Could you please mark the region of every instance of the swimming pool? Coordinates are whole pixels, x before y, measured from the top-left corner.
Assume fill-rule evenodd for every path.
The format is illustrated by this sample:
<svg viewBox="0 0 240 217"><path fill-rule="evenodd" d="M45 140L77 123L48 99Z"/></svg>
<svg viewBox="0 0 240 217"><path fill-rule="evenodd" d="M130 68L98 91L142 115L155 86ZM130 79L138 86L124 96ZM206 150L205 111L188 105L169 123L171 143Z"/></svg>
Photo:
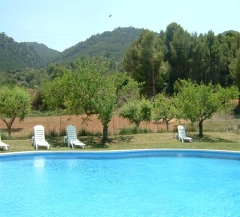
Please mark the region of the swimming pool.
<svg viewBox="0 0 240 217"><path fill-rule="evenodd" d="M240 216L239 202L240 198L240 152L181 150L132 150L125 151L90 152L86 151L70 152L36 152L5 154L0 154L0 216L69 216L115 216L139 216L167 216L199 216Z"/></svg>

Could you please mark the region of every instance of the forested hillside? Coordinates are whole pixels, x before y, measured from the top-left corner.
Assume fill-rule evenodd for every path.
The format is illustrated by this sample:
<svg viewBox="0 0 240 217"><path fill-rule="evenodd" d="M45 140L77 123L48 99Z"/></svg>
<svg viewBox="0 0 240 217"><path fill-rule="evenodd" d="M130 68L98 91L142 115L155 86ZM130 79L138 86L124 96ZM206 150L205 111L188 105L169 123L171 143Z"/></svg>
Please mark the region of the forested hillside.
<svg viewBox="0 0 240 217"><path fill-rule="evenodd" d="M60 62L64 62L72 60L78 58L82 58L90 56L91 57L96 57L103 56L114 60L120 63L125 53L129 47L130 43L138 38L143 29L138 29L133 27L121 28L119 27L111 32L107 31L101 34L97 34L92 36L84 42L79 43L74 46L63 51L55 61Z"/></svg>
<svg viewBox="0 0 240 217"><path fill-rule="evenodd" d="M134 79L143 84L143 94L151 96L161 92L164 92L170 95L174 93L174 86L179 79L190 79L199 83L203 82L206 84L210 82L224 86L228 86L234 83L238 85L240 90L239 68L240 60L240 33L232 30L216 35L211 30L206 33L189 33L177 23L171 23L163 30L158 33L144 29L138 29L133 27L121 28L94 35L85 41L79 43L63 52L59 52L49 49L45 45L36 43L18 43L3 33L0 34L0 84L15 84L25 86L29 88L38 88L47 80L63 75L66 70L71 70L72 64L76 59L82 60L89 57L92 59L100 57L106 58L111 64L111 70L125 71Z"/></svg>
<svg viewBox="0 0 240 217"><path fill-rule="evenodd" d="M59 52L51 49L42 44L34 43L21 43L15 42L13 38L9 37L4 33L0 33L0 72L16 70L20 70L28 68L34 68L32 69L40 68L45 66L54 59Z"/></svg>
<svg viewBox="0 0 240 217"><path fill-rule="evenodd" d="M46 45L37 43L38 42L22 42L26 44L27 44L28 47L34 49L41 58L42 62L43 62L42 65L45 66L53 61L61 52L48 48Z"/></svg>
<svg viewBox="0 0 240 217"><path fill-rule="evenodd" d="M138 37L143 29L138 29L133 27L121 28L119 27L111 32L107 31L101 34L97 34L92 36L84 42L80 42L74 46L71 47L61 52L56 51L49 48L45 45L34 42L25 42L21 43L15 42L12 38L7 36L3 33L0 34L0 56L1 60L0 65L0 72L15 70L24 70L27 68L39 69L45 67L49 64L53 62L60 63L65 63L73 60L77 58L83 58L88 56L95 57L103 56L111 59L115 61L115 63L120 63L125 53L129 47L130 43Z"/></svg>

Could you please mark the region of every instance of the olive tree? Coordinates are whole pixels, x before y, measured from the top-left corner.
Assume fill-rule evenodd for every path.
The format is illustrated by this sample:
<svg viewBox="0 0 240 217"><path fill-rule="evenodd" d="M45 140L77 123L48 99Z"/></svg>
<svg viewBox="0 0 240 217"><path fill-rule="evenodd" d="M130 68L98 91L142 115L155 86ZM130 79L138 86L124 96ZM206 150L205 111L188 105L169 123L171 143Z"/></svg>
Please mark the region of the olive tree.
<svg viewBox="0 0 240 217"><path fill-rule="evenodd" d="M4 86L0 88L0 119L6 124L8 133L10 136L12 131L12 126L16 118L19 117L21 122L21 119L22 121L28 112L29 112L31 104L30 95L25 89L16 86L12 88L13 87L10 87Z"/></svg>

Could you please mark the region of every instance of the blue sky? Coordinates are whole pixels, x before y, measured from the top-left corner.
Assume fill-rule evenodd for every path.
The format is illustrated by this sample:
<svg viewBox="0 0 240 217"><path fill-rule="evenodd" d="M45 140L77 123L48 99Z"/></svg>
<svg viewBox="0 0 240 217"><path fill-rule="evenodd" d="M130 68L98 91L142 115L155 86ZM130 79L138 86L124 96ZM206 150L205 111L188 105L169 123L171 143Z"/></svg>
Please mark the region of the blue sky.
<svg viewBox="0 0 240 217"><path fill-rule="evenodd" d="M35 42L42 43L55 50L61 51L89 38L93 35L107 31L111 31L118 27L128 27L143 28L158 32L165 30L170 23L175 22L179 24L190 33L194 32L201 33L207 33L210 29L216 34L229 30L235 30L240 32L240 0L203 0L199 1L189 0L96 0L0 0L1 9L0 10L0 32L5 32L6 35L13 38L16 42Z"/></svg>

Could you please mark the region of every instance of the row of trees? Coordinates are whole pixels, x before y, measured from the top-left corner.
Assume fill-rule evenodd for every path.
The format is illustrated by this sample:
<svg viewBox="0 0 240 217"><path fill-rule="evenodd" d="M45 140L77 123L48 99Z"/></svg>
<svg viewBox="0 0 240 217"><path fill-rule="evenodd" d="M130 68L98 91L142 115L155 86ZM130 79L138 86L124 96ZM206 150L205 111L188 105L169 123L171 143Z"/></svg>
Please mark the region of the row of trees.
<svg viewBox="0 0 240 217"><path fill-rule="evenodd" d="M203 136L203 122L220 109L228 110L232 108L232 103L231 99L235 98L238 93L237 87L224 88L219 85L207 84L199 84L195 83L190 80L179 80L175 85L175 94L171 97L167 97L162 94L158 94L150 100L140 95L140 91L143 84L137 82L130 77L126 73L112 72L109 62L104 59L93 60L89 59L83 61L77 61L72 65L71 69L65 71L43 85L42 92L43 101L51 110L64 109L69 114L89 114L87 115L97 114L103 126L103 140L108 140L108 125L111 120L114 112L125 118L127 118L138 126L141 121L147 121L164 119L167 125L172 118L183 119L188 119L193 123L198 121L199 129L199 136ZM29 110L30 106L30 96L27 90L17 87L11 88L3 86L0 90L0 119L6 123L10 135L11 133L11 127L17 115L22 120Z"/></svg>
<svg viewBox="0 0 240 217"><path fill-rule="evenodd" d="M123 67L136 81L145 82L142 92L145 95L152 96L163 91L168 94L172 95L174 92L174 85L176 80L181 79L190 79L197 82L199 85L202 81L205 84L212 82L213 85L218 84L222 86L230 86L234 81L239 85L240 80L238 78L240 74L239 68L240 48L240 33L231 31L215 36L214 32L210 31L206 34L199 34L195 33L191 34L184 30L181 26L176 23L172 23L166 27L166 32L162 31L158 34L148 30L143 30L138 39L133 42L123 58Z"/></svg>
<svg viewBox="0 0 240 217"><path fill-rule="evenodd" d="M203 135L203 122L211 117L218 111L224 110L225 111L231 111L234 106L234 102L230 100L233 99L238 95L238 89L233 86L229 88L223 88L219 85L215 86L211 83L207 85L203 84L204 83L199 84L191 82L191 80L180 80L175 86L176 91L173 97L167 97L160 93L155 96L153 101L148 100L144 99L136 100L125 105L120 109L119 114L120 116L128 119L138 127L141 121L148 121L153 120L158 121L162 118L165 122L168 131L169 123L172 119L181 119L190 120L192 124L197 122L199 131L199 136L202 137Z"/></svg>

